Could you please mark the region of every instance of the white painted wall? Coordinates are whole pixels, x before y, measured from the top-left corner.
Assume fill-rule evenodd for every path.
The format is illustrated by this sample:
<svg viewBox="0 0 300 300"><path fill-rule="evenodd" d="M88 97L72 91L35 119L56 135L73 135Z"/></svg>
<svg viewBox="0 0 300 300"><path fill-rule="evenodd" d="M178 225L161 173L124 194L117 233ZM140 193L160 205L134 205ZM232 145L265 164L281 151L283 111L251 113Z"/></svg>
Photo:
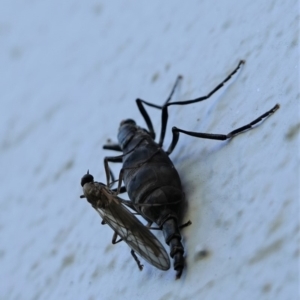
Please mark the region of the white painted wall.
<svg viewBox="0 0 300 300"><path fill-rule="evenodd" d="M299 294L299 46L299 1L240 1L136 1L117 3L106 1L31 1L3 0L0 11L0 99L1 103L0 138L0 299L269 299L296 299ZM183 136L171 157L180 173L189 205L184 220L192 219L193 225L183 231L187 257L187 266L181 280L174 281L175 271L162 272L145 263L144 271L140 272L131 258L127 244L110 245L112 233L108 226L101 226L99 217L86 201L79 198L81 176L89 169L99 181L104 181L103 157L114 153L102 150L102 145L110 138L115 141L119 122L130 117L145 126L134 100L138 97L159 104L165 100L178 74L185 75L181 87L174 99L190 99L207 93L233 69L241 58L247 63L229 85L207 102L183 107L171 107L166 146L170 140L170 126L203 132L226 133L252 120L279 102L282 108L259 127L228 142L204 140ZM150 111L158 132L160 121L160 113L154 109ZM205 248L211 254L202 260L198 253Z"/></svg>

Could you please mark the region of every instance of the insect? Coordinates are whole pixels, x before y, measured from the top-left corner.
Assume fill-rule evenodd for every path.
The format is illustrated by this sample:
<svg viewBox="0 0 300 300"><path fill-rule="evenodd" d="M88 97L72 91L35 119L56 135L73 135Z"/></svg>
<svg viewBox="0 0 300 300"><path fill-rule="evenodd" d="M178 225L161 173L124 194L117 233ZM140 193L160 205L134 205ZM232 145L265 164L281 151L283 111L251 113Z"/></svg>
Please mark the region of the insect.
<svg viewBox="0 0 300 300"><path fill-rule="evenodd" d="M163 246L151 232L122 204L122 199L120 198L105 185L99 182L94 182L93 176L88 172L81 178L81 183L84 195L80 196L81 198L85 198L99 214L103 220L101 224L108 224L115 232L112 239L112 243L115 244L122 241L125 241L131 249L131 253L137 264L141 271L143 267L135 253L136 252L148 262L159 269L164 270L168 270L170 267L170 261L167 253ZM120 236L119 240L116 239Z"/></svg>
<svg viewBox="0 0 300 300"><path fill-rule="evenodd" d="M174 127L172 129L172 140L168 150L164 151L162 148L166 130L168 118L168 107L172 105L185 105L202 101L208 99L226 83L240 68L244 61L240 61L236 68L218 85L210 92L205 96L190 100L174 102L170 102L174 92L181 78L179 75L176 80L170 94L165 103L161 106L139 99L136 100L137 105L147 125L147 130L140 127L136 124L134 120L128 119L121 122L118 133L118 144L108 144L102 148L123 152L123 155L107 157L104 159L107 181L109 183L111 174L108 162L116 162L123 163L119 176L118 192L122 192L127 191L131 201L123 202L140 214L148 221L149 225L155 222L163 232L165 241L170 247L170 255L173 259L174 263L173 267L176 272L176 278L180 278L184 267L184 248L181 242L181 237L180 228L191 223L188 222L179 227L179 214L182 209L182 205L184 201L184 194L178 173L169 157L177 144L180 133L195 137L218 140L225 140L230 139L238 134L250 129L255 125L275 112L279 107L278 103L271 109L250 123L232 131L227 134L216 134L193 132ZM160 138L157 144L155 141L155 134L151 120L144 106L147 105L162 110ZM123 179L125 186L120 186Z"/></svg>

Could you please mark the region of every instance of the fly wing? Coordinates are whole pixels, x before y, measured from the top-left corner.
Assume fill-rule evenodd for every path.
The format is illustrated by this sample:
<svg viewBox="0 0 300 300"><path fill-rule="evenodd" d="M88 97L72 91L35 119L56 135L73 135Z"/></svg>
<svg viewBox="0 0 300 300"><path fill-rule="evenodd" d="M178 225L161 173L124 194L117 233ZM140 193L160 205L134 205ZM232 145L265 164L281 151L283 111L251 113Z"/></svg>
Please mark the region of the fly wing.
<svg viewBox="0 0 300 300"><path fill-rule="evenodd" d="M164 247L150 231L147 227L142 224L131 212L118 201L118 197L112 196L114 199L104 208L99 207L95 208L103 219L129 246L132 249L152 265L162 270L168 270L170 267L170 259Z"/></svg>

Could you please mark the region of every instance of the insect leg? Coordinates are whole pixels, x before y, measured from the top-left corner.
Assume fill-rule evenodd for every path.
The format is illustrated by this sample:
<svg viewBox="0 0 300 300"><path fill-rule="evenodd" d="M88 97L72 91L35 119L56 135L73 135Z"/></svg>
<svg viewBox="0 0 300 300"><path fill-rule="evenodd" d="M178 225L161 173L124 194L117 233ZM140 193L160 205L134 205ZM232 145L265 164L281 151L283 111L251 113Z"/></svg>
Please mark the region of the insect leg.
<svg viewBox="0 0 300 300"><path fill-rule="evenodd" d="M122 159L124 155L119 155L121 156L111 157L105 157L104 160L105 171L106 175L107 184L108 188L110 186L109 181L110 183L110 177L112 174L112 172L110 168L109 167L108 162L122 162ZM123 170L122 168L119 175L118 186L118 187L114 189L110 189L113 191L118 195L118 194L126 192L126 188L125 186L121 186L123 178ZM121 203L136 211L136 210L132 204L132 202L119 198L118 198Z"/></svg>
<svg viewBox="0 0 300 300"><path fill-rule="evenodd" d="M106 144L108 145L104 145L103 148L103 149L117 151L122 152L122 150L120 146L118 145L120 144Z"/></svg>
<svg viewBox="0 0 300 300"><path fill-rule="evenodd" d="M122 186L120 189L119 193L125 193L127 191L125 186ZM114 191L112 192L117 192L118 188L115 188L110 190Z"/></svg>
<svg viewBox="0 0 300 300"><path fill-rule="evenodd" d="M160 137L158 145L162 146L163 145L166 129L168 117L168 106L175 105L185 105L195 103L206 100L209 98L217 91L222 87L223 87L226 82L237 72L241 65L245 63L245 61L241 60L235 69L219 84L210 92L205 96L199 97L195 99L182 101L174 102L170 103L166 103L162 109L162 124Z"/></svg>
<svg viewBox="0 0 300 300"><path fill-rule="evenodd" d="M136 262L138 266L138 267L141 271L143 269L143 265L140 262L140 261L136 255L134 251L135 250L131 250L131 254ZM116 244L122 241L124 240L121 237L118 241L117 238L118 235L117 232L114 232L114 234L112 240L112 244Z"/></svg>
<svg viewBox="0 0 300 300"><path fill-rule="evenodd" d="M163 106L165 106L171 99L175 91L175 90L177 87L179 83L182 78L182 76L180 75L178 76L177 76L176 80L169 96Z"/></svg>
<svg viewBox="0 0 300 300"><path fill-rule="evenodd" d="M111 157L105 157L104 160L104 164L106 176L106 181L108 188L110 185L110 178L112 174L112 172L109 167L108 162L113 162L122 163L123 154L119 156ZM112 181L114 181L113 179Z"/></svg>
<svg viewBox="0 0 300 300"><path fill-rule="evenodd" d="M104 160L104 164L106 175L107 182L107 186L110 188L111 187L110 182L110 177L112 174L112 172L109 167L108 162L113 162L122 163L122 160L125 155L129 153L134 151L137 146L138 148L139 144L144 140L141 140L136 146L125 154L117 156L109 157L105 157ZM124 187L120 187L118 191L118 194L122 192L120 191L125 192L126 190L126 188ZM114 189L113 191L115 191ZM120 184L121 186L121 183Z"/></svg>
<svg viewBox="0 0 300 300"><path fill-rule="evenodd" d="M121 186L123 179L123 177L124 169L122 168L119 174L118 185L117 191L116 192L117 196L121 192L123 188L125 189L125 193L126 191L126 187L124 187L126 186L122 187ZM128 207L135 211L139 214L131 201L125 200L118 197L119 201Z"/></svg>
<svg viewBox="0 0 300 300"><path fill-rule="evenodd" d="M143 266L138 258L135 253L134 250L131 250L131 254L136 262L141 272L143 270Z"/></svg>
<svg viewBox="0 0 300 300"><path fill-rule="evenodd" d="M223 134L218 134L202 133L187 131L174 127L172 128L173 138L168 150L165 152L169 155L174 149L178 141L180 132L190 136L201 138L217 140L226 140L232 138L237 135L245 131L250 129L256 124L262 121L274 113L274 112L280 108L279 104L276 104L272 109L266 112L262 115L253 121L248 124L236 129L225 135Z"/></svg>
<svg viewBox="0 0 300 300"><path fill-rule="evenodd" d="M179 226L178 228L181 229L185 227L190 226L192 223L190 220L189 221Z"/></svg>
<svg viewBox="0 0 300 300"><path fill-rule="evenodd" d="M138 267L141 271L143 268L143 266L138 258L135 253L134 250L131 250L131 254L136 262L138 266ZM124 240L121 237L118 241L117 239L118 235L117 232L114 232L114 234L112 238L112 244L116 244L122 241Z"/></svg>
<svg viewBox="0 0 300 300"><path fill-rule="evenodd" d="M113 162L123 162L122 161L116 160L117 161L111 160L111 157L105 157L104 162L106 175L107 177L107 169L109 172L109 176L111 177L112 181L113 182L109 184L109 189L114 184L115 180L114 175L111 169L109 168L108 161ZM117 194L126 192L126 188L127 187L123 186L118 189L118 188L111 189L112 191L117 192ZM112 157L112 158L116 158L117 157Z"/></svg>
<svg viewBox="0 0 300 300"><path fill-rule="evenodd" d="M171 99L179 82L182 78L181 76L178 76L172 89L171 92L166 101L162 106L158 105L145 101L141 99L136 99L136 101L138 108L144 119L147 125L150 135L154 141L155 137L155 132L150 118L143 104L148 105L148 106L160 109L162 109Z"/></svg>
<svg viewBox="0 0 300 300"><path fill-rule="evenodd" d="M122 241L124 240L121 238L118 240L117 239L118 235L116 231L115 231L113 236L112 239L112 244L116 244ZM106 224L105 222L104 224Z"/></svg>

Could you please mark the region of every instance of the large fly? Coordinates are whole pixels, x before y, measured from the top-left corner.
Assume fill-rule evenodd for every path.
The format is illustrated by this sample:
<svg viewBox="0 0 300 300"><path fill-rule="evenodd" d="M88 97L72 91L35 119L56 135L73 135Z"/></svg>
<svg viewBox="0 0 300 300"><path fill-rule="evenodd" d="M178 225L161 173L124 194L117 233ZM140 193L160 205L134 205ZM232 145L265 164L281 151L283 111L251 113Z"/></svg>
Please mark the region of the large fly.
<svg viewBox="0 0 300 300"><path fill-rule="evenodd" d="M168 107L172 105L186 105L203 101L208 99L224 85L239 69L244 62L242 59L235 69L219 84L205 96L190 100L174 102L170 102L171 98L181 78L179 75L170 94L165 103L161 106L139 99L136 100L137 105L147 125L147 130L140 127L136 124L134 120L128 119L121 122L118 134L118 144L109 144L104 146L104 149L113 150L123 152L123 154L118 156L106 157L104 161L107 180L109 184L111 172L107 162L116 162L123 163L119 176L119 181L118 192L127 191L130 199L126 204L144 217L150 223L156 223L163 232L165 240L170 248L170 255L173 259L176 272L176 277L179 279L184 268L184 248L181 242L181 236L178 216L182 210L182 204L184 201L184 194L179 175L172 162L169 157L177 144L180 133L199 138L219 140L228 140L245 131L250 129L255 125L259 123L272 114L279 108L278 104L251 122L226 134L214 134L188 131L175 127L172 128L172 140L169 148L165 151L162 149L168 120ZM161 121L161 128L159 141L155 143L155 132L150 118L144 106L145 105L162 110ZM121 187L122 180L126 186Z"/></svg>
<svg viewBox="0 0 300 300"><path fill-rule="evenodd" d="M135 252L152 265L161 270L168 270L170 267L170 261L167 253L163 246L150 231L150 230L139 221L122 203L123 200L117 196L115 192L111 191L109 187L99 182L95 182L93 176L87 172L82 178L81 183L84 195L80 196L81 198L85 198L99 214L103 220L101 224L107 224L113 229L114 233L111 243L115 244L121 241L125 241L131 249L131 253L137 264L141 271L143 267L135 253ZM119 235L120 239L116 240Z"/></svg>

